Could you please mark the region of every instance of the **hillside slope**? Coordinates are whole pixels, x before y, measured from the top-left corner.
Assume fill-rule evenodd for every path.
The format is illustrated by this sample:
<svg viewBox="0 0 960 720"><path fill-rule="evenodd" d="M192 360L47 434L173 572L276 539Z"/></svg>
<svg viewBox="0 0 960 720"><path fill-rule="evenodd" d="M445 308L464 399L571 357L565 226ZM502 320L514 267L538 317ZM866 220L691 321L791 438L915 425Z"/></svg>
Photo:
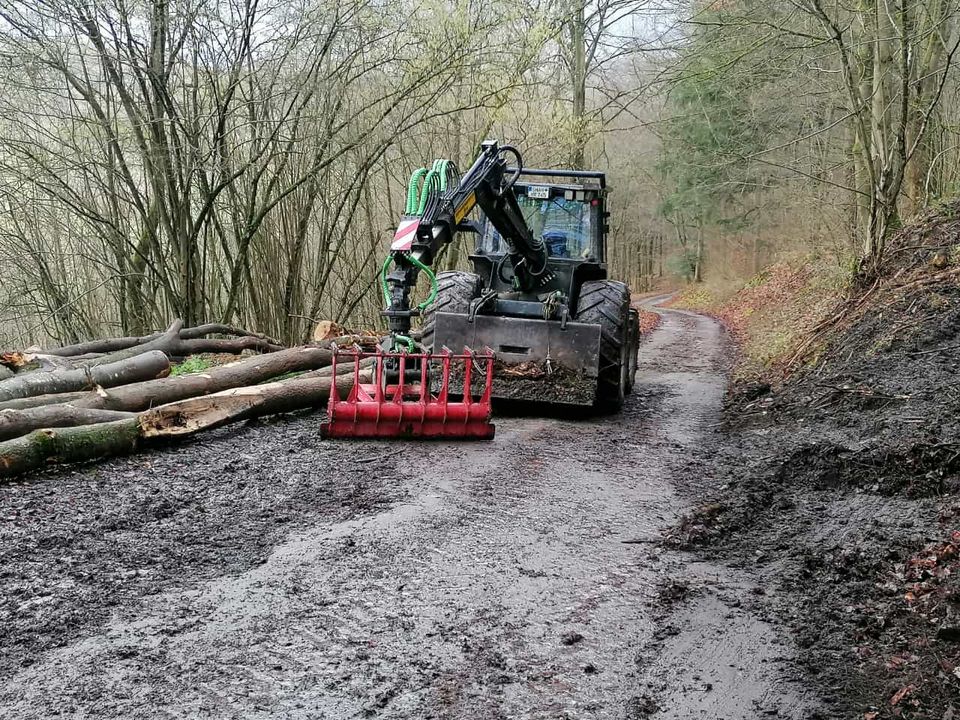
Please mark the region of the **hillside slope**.
<svg viewBox="0 0 960 720"><path fill-rule="evenodd" d="M770 587L765 602L793 621L807 666L842 717L942 718L960 710L960 440L960 218L960 203L927 214L893 239L881 277L854 286L838 301L819 306L819 320L794 333L765 366L762 375L733 387L727 403L724 430L711 452L691 462L689 477L709 476L712 482L692 488L704 502L673 534L677 543L756 568ZM732 322L733 330L752 343L763 339L756 324ZM748 287L715 312L722 318L757 289ZM808 282L781 303L790 308ZM762 313L776 315L777 303L768 303Z"/></svg>

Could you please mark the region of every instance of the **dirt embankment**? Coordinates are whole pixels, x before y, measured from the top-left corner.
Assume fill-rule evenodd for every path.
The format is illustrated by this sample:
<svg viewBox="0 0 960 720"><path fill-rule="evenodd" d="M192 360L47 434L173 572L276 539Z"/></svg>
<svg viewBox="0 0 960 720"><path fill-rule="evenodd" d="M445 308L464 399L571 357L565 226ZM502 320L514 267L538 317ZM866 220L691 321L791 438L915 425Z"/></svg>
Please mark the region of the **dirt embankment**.
<svg viewBox="0 0 960 720"><path fill-rule="evenodd" d="M779 353L788 366L772 364L764 380L740 383L728 400L723 431L707 456L692 461L688 472L703 503L674 532L674 542L754 569L767 585L784 618L792 619L806 665L839 717L884 718L946 718L960 711L960 352L960 205L930 214L895 237L880 278L863 283Z"/></svg>

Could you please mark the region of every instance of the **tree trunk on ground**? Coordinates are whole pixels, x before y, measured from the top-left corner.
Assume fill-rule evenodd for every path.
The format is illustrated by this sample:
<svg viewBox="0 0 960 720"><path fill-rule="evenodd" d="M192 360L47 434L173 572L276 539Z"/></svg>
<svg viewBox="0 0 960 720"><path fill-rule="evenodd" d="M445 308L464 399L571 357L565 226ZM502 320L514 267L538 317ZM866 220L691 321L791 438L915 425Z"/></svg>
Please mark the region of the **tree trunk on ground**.
<svg viewBox="0 0 960 720"><path fill-rule="evenodd" d="M0 443L0 477L12 477L43 466L50 462L76 462L124 454L134 450L140 437L138 420L135 416L128 419L113 422L77 427L38 430L26 436Z"/></svg>
<svg viewBox="0 0 960 720"><path fill-rule="evenodd" d="M7 410L25 410L31 408L53 405L73 403L79 400L85 399L91 395L91 391L80 391L78 392L51 394L0 402L0 412Z"/></svg>
<svg viewBox="0 0 960 720"><path fill-rule="evenodd" d="M240 337L250 337L262 340L271 345L282 346L281 342L267 335L250 331L219 323L209 323L194 327L181 329L180 338L183 340L198 339L213 334L226 335Z"/></svg>
<svg viewBox="0 0 960 720"><path fill-rule="evenodd" d="M232 339L177 339L171 342L165 351L169 356L182 357L202 353L215 353L240 354L246 350L264 353L276 352L286 348L282 345L274 345L261 338L249 336Z"/></svg>
<svg viewBox="0 0 960 720"><path fill-rule="evenodd" d="M87 368L64 369L47 372L34 372L16 376L0 382L0 409L5 401L41 395L70 392L97 387L112 387L165 376L169 373L170 367L168 358L161 352L155 351L121 361Z"/></svg>
<svg viewBox="0 0 960 720"><path fill-rule="evenodd" d="M0 441L22 436L39 429L80 426L117 421L134 417L134 414L109 410L89 409L60 404L22 410L0 410Z"/></svg>
<svg viewBox="0 0 960 720"><path fill-rule="evenodd" d="M187 398L210 394L232 388L256 384L284 374L320 368L330 365L332 355L330 349L314 347L297 347L262 356L256 356L227 365L211 368L206 372L159 379L85 393L82 397L72 395L62 400L80 408L105 409L134 412ZM24 409L29 406L23 403L8 404L0 401L0 409ZM36 405L51 404L44 398L37 401Z"/></svg>
<svg viewBox="0 0 960 720"><path fill-rule="evenodd" d="M133 452L142 440L183 437L238 421L321 406L329 397L331 377L309 377L292 379L259 386L238 388L200 398L191 398L152 409L125 419L79 427L36 430L25 436L0 443L0 478L12 477L54 463L76 462L103 458ZM337 374L338 391L345 394L353 384L353 376ZM360 380L371 381L371 372L365 369Z"/></svg>
<svg viewBox="0 0 960 720"><path fill-rule="evenodd" d="M311 408L318 408L329 399L331 380L329 375L325 377L301 377L250 387L235 388L203 397L188 399L146 411L140 415L142 435L146 438L181 436L251 418L278 414ZM342 395L349 391L353 383L353 377L337 374L338 390ZM371 372L367 369L360 374L362 382L371 382Z"/></svg>
<svg viewBox="0 0 960 720"><path fill-rule="evenodd" d="M107 410L94 407L78 407L83 402L95 404L98 393L71 393L30 398L4 403L0 411L0 440L24 435L35 430L54 427L63 427L116 420L121 418L106 415L125 415L151 406L133 407L129 410ZM332 374L332 368L328 366L317 370L306 372L296 377L295 381L312 381L329 379ZM352 375L354 371L353 363L338 364L337 377ZM361 362L361 377L367 377L374 360L370 358ZM218 394L228 394L236 390L221 390ZM254 385L253 388L268 387L265 385ZM200 397L212 397L201 393ZM310 387L308 382L304 387Z"/></svg>
<svg viewBox="0 0 960 720"><path fill-rule="evenodd" d="M162 333L153 333L149 335L138 337L124 337L101 339L55 348L43 350L43 354L74 358L91 354L111 353L148 343L160 337Z"/></svg>

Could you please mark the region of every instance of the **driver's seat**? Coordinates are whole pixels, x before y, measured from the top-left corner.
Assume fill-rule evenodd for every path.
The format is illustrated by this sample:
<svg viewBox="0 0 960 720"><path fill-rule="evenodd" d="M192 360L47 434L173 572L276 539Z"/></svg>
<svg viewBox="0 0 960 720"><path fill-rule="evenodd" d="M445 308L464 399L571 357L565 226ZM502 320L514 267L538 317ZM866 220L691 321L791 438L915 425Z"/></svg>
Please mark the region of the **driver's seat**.
<svg viewBox="0 0 960 720"><path fill-rule="evenodd" d="M544 233L543 238L547 248L549 256L553 257L568 258L570 257L567 234L561 231L552 230Z"/></svg>

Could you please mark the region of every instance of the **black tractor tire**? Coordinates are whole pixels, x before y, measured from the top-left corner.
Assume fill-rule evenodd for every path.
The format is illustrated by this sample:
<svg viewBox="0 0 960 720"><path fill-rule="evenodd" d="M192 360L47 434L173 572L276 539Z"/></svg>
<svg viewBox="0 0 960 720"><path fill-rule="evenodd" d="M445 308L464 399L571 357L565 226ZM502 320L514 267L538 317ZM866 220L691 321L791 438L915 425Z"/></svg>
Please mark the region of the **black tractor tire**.
<svg viewBox="0 0 960 720"><path fill-rule="evenodd" d="M640 336L640 332L639 311L632 307L629 312L629 331L628 364L626 393L630 394L634 388L635 380L638 364L638 356Z"/></svg>
<svg viewBox="0 0 960 720"><path fill-rule="evenodd" d="M438 294L434 302L423 311L421 343L429 351L433 351L435 323L435 312L467 313L472 300L479 296L481 285L481 278L476 274L460 271L450 271L437 273ZM452 349L456 351L462 351L462 349Z"/></svg>
<svg viewBox="0 0 960 720"><path fill-rule="evenodd" d="M615 412L622 407L627 390L630 361L629 357L630 339L630 296L628 287L624 283L608 280L585 282L581 287L576 317L577 322L601 325L600 349L597 394L594 406L604 412Z"/></svg>

